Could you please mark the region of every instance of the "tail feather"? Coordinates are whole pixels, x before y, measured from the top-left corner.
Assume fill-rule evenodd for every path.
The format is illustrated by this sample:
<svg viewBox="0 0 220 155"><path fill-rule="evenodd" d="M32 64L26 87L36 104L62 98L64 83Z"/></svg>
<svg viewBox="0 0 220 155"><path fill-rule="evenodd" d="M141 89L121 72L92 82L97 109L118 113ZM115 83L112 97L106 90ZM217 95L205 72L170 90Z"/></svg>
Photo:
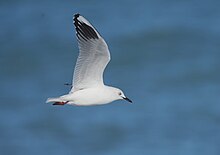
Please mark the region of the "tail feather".
<svg viewBox="0 0 220 155"><path fill-rule="evenodd" d="M53 105L64 105L68 103L69 102L68 97L68 95L64 95L62 96L53 98L49 98L45 101L47 102L45 103L54 102Z"/></svg>
<svg viewBox="0 0 220 155"><path fill-rule="evenodd" d="M62 102L64 101L60 98L59 97L55 98L48 98L46 101L46 103L53 102Z"/></svg>

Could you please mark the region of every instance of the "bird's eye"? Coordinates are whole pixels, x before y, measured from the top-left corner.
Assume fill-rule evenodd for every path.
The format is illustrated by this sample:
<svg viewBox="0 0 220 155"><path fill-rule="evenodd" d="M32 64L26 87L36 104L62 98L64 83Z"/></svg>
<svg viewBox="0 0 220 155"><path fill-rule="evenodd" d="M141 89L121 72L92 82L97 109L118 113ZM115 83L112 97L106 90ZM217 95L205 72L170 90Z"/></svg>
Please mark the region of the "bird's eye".
<svg viewBox="0 0 220 155"><path fill-rule="evenodd" d="M122 93L120 92L117 94L122 95Z"/></svg>

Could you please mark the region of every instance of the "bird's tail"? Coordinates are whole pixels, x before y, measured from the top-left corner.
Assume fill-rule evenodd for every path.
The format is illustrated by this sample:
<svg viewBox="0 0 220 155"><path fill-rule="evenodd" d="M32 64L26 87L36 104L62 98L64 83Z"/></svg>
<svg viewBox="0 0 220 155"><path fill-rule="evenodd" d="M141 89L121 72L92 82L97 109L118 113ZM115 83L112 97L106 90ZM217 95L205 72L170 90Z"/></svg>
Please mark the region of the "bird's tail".
<svg viewBox="0 0 220 155"><path fill-rule="evenodd" d="M59 97L55 97L57 98L48 98L46 101L46 103L53 102L62 102L61 98Z"/></svg>
<svg viewBox="0 0 220 155"><path fill-rule="evenodd" d="M48 98L46 101L46 103L53 102L55 103L52 105L63 105L67 103L68 103L68 101L64 101L61 97L56 97L58 98Z"/></svg>

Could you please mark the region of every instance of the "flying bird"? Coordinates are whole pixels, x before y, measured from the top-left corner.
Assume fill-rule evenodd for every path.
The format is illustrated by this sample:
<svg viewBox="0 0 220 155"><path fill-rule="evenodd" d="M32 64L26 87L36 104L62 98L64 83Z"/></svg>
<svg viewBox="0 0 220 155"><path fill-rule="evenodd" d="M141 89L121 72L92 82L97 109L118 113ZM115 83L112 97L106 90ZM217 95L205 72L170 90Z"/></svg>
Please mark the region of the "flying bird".
<svg viewBox="0 0 220 155"><path fill-rule="evenodd" d="M68 94L53 98L48 98L46 102L54 102L53 106L54 105L63 105L67 104L71 105L84 106L101 105L109 103L116 100L125 100L131 103L133 102L124 95L123 91L118 88L113 87L105 85L103 81L103 73L107 65L110 60L110 53L107 45L105 41L98 32L92 25L89 21L79 14L75 14L73 18L79 49L79 55L75 67L73 76L72 87Z"/></svg>

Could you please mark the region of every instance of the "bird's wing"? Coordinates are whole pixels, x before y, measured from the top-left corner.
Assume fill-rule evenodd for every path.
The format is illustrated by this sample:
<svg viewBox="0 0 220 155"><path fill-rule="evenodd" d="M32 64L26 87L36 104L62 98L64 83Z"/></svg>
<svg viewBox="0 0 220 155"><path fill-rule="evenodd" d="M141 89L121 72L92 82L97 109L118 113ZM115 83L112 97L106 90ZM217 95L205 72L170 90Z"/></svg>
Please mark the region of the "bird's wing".
<svg viewBox="0 0 220 155"><path fill-rule="evenodd" d="M77 40L78 38L79 54L76 64L73 77L73 87L71 91L72 92L82 89L87 88L93 87L99 85L103 85L103 73L105 68L110 60L110 55L107 44L104 40L96 30L84 17L79 14L75 14L73 18L76 32Z"/></svg>

